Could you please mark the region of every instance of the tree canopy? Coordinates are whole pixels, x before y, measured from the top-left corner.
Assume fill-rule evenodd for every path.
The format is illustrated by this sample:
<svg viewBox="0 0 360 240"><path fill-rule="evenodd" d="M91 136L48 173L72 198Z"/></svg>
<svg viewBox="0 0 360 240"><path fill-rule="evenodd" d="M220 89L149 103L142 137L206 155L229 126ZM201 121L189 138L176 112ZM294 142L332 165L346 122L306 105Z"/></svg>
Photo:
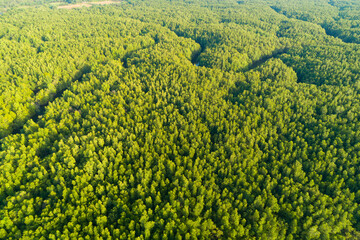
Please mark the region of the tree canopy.
<svg viewBox="0 0 360 240"><path fill-rule="evenodd" d="M70 1L35 0L0 1L0 66L0 239L360 239L360 78L359 2L347 1L225 0L130 0L108 5L94 4L87 7L69 9L57 7L65 5Z"/></svg>

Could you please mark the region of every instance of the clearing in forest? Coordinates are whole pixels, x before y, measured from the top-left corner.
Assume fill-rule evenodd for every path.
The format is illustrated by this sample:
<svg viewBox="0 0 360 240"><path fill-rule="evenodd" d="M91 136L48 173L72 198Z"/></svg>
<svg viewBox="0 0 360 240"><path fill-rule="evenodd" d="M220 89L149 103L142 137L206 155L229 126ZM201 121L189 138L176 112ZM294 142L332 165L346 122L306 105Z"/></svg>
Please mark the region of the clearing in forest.
<svg viewBox="0 0 360 240"><path fill-rule="evenodd" d="M103 1L99 2L88 2L73 4L65 5L57 7L60 9L69 9L85 7L90 7L94 5L100 5L113 4L120 3L120 1Z"/></svg>

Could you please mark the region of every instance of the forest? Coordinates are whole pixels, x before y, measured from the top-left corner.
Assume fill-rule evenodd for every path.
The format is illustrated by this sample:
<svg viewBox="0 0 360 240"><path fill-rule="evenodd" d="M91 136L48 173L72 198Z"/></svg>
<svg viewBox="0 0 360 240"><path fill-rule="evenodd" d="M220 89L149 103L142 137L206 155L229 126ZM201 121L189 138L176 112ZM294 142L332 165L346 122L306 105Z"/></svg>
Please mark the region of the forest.
<svg viewBox="0 0 360 240"><path fill-rule="evenodd" d="M120 0L106 4L101 1L63 0L0 0L0 239L203 239L271 239L329 239L360 240L360 1L354 0Z"/></svg>

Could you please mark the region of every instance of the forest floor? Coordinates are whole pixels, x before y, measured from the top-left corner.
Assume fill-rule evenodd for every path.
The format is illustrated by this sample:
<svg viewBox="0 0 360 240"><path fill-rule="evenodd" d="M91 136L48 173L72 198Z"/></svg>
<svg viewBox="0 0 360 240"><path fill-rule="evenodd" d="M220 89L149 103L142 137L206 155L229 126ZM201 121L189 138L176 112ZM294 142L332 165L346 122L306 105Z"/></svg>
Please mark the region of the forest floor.
<svg viewBox="0 0 360 240"><path fill-rule="evenodd" d="M100 2L87 2L75 4L72 4L60 6L57 8L62 9L71 9L85 7L90 7L94 5L99 5L116 4L122 2L120 1L102 1Z"/></svg>

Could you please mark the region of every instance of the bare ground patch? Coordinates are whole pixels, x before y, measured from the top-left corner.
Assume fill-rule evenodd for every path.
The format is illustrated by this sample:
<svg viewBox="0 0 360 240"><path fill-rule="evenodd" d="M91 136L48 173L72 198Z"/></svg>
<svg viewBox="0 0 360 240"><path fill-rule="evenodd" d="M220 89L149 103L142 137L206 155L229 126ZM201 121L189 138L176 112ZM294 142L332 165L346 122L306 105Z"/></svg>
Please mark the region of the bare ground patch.
<svg viewBox="0 0 360 240"><path fill-rule="evenodd" d="M90 7L94 5L102 5L113 4L122 3L119 1L103 1L99 2L87 2L75 4L71 4L57 7L60 9L69 9L85 7Z"/></svg>
<svg viewBox="0 0 360 240"><path fill-rule="evenodd" d="M57 7L60 9L70 9L84 7L89 7L93 5L85 3L81 3L79 4L73 4L62 6Z"/></svg>
<svg viewBox="0 0 360 240"><path fill-rule="evenodd" d="M96 5L100 5L113 4L120 3L120 1L103 1L99 2L92 2L90 3Z"/></svg>

